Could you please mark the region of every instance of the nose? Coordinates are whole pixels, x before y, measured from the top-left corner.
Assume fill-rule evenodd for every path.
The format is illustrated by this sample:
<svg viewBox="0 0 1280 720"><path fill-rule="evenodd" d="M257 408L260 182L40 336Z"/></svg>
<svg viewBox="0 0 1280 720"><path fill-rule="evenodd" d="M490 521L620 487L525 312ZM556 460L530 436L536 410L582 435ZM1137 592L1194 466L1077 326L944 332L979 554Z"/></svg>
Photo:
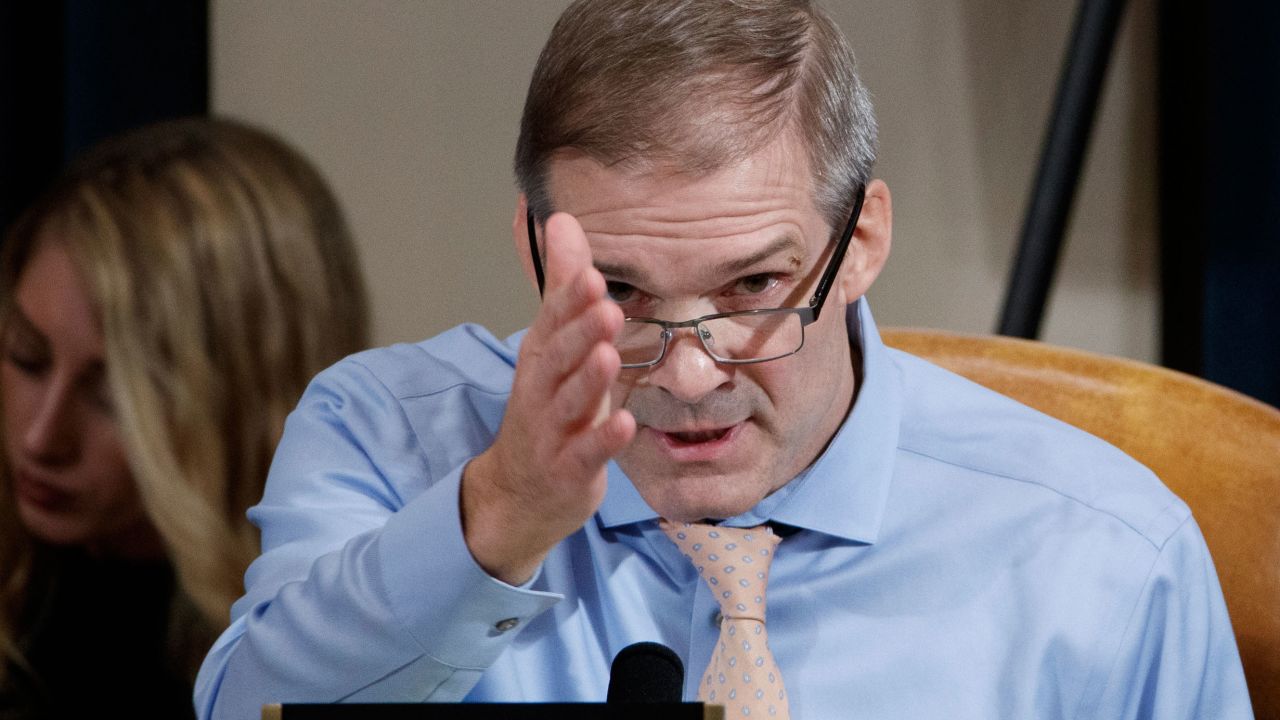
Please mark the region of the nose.
<svg viewBox="0 0 1280 720"><path fill-rule="evenodd" d="M732 377L731 366L718 363L708 353L698 337L696 328L681 328L676 330L669 342L664 360L649 372L648 382L665 390L677 399L688 404L696 403L709 393L729 382Z"/></svg>
<svg viewBox="0 0 1280 720"><path fill-rule="evenodd" d="M22 436L23 449L29 457L42 463L53 465L64 464L74 460L78 443L79 425L73 391L70 384L59 379L54 379L44 385L33 398L36 405Z"/></svg>

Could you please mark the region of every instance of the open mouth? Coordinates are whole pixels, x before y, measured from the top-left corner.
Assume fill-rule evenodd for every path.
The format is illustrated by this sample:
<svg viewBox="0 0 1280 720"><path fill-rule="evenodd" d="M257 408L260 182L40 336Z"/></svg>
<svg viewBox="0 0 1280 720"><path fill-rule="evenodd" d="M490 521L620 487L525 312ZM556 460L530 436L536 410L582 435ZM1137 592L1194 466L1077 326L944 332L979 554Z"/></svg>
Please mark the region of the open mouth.
<svg viewBox="0 0 1280 720"><path fill-rule="evenodd" d="M741 437L747 422L740 422L722 427L666 431L651 427L647 427L647 433L655 442L654 449L668 460L676 463L719 462L742 450Z"/></svg>
<svg viewBox="0 0 1280 720"><path fill-rule="evenodd" d="M674 443L689 445L715 441L723 438L727 435L731 428L725 428L684 432L669 432L665 433Z"/></svg>

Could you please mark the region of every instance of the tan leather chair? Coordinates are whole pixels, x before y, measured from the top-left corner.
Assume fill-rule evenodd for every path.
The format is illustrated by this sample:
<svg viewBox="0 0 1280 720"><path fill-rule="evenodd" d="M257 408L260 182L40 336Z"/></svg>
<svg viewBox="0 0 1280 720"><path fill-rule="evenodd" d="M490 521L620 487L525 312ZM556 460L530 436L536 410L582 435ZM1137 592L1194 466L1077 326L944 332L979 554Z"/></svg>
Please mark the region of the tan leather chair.
<svg viewBox="0 0 1280 720"><path fill-rule="evenodd" d="M992 336L973 336L917 329L886 329L882 334L886 344L924 358L1106 440L1152 469L1190 506L1212 552L1234 628L1258 719L1280 719L1280 410L1220 386L1153 365L1024 340Z"/></svg>

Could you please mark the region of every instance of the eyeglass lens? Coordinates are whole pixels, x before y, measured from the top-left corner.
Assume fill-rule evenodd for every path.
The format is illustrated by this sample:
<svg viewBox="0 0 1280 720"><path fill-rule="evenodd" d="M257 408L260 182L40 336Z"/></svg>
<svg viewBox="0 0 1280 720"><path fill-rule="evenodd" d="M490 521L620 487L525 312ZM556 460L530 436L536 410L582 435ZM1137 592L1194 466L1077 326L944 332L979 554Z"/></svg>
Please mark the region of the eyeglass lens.
<svg viewBox="0 0 1280 720"><path fill-rule="evenodd" d="M803 323L796 313L784 309L780 312L766 312L714 317L700 321L696 328L698 336L707 352L718 361L737 362L764 361L795 353L803 345ZM615 341L623 366L641 366L654 363L662 357L669 334L681 332L680 328L668 330L657 322L628 318Z"/></svg>

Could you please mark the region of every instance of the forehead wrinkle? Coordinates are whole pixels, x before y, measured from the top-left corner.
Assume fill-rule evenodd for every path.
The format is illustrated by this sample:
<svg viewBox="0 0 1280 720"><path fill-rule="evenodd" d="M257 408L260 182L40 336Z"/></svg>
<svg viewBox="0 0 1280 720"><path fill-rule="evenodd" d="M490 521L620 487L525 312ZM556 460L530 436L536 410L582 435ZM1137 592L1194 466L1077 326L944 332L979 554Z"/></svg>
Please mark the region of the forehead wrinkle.
<svg viewBox="0 0 1280 720"><path fill-rule="evenodd" d="M710 268L710 276L716 278L730 277L735 276L763 262L780 254L788 254L787 264L797 269L803 266L804 243L794 232L786 232L755 251L741 257L733 257L722 260ZM627 264L602 261L593 261L594 267L608 279L623 282L640 287L650 288L654 286L652 276L643 269Z"/></svg>
<svg viewBox="0 0 1280 720"><path fill-rule="evenodd" d="M615 216L622 215L624 220L651 223L654 227L645 233L655 236L693 234L687 226L729 219L749 218L765 212L807 211L813 208L811 180L802 159L798 167L796 158L777 142L751 157L709 173L689 173L662 166L639 171L606 166L591 158L583 156L564 156L551 163L548 173L550 197L556 210L568 212L580 218L599 216L604 226L618 225Z"/></svg>
<svg viewBox="0 0 1280 720"><path fill-rule="evenodd" d="M754 233L769 225L787 222L795 206L786 198L756 197L739 201L718 201L714 206L705 202L663 206L659 205L638 207L620 203L617 207L602 207L575 214L589 236L617 240L637 238L717 240L734 238Z"/></svg>

